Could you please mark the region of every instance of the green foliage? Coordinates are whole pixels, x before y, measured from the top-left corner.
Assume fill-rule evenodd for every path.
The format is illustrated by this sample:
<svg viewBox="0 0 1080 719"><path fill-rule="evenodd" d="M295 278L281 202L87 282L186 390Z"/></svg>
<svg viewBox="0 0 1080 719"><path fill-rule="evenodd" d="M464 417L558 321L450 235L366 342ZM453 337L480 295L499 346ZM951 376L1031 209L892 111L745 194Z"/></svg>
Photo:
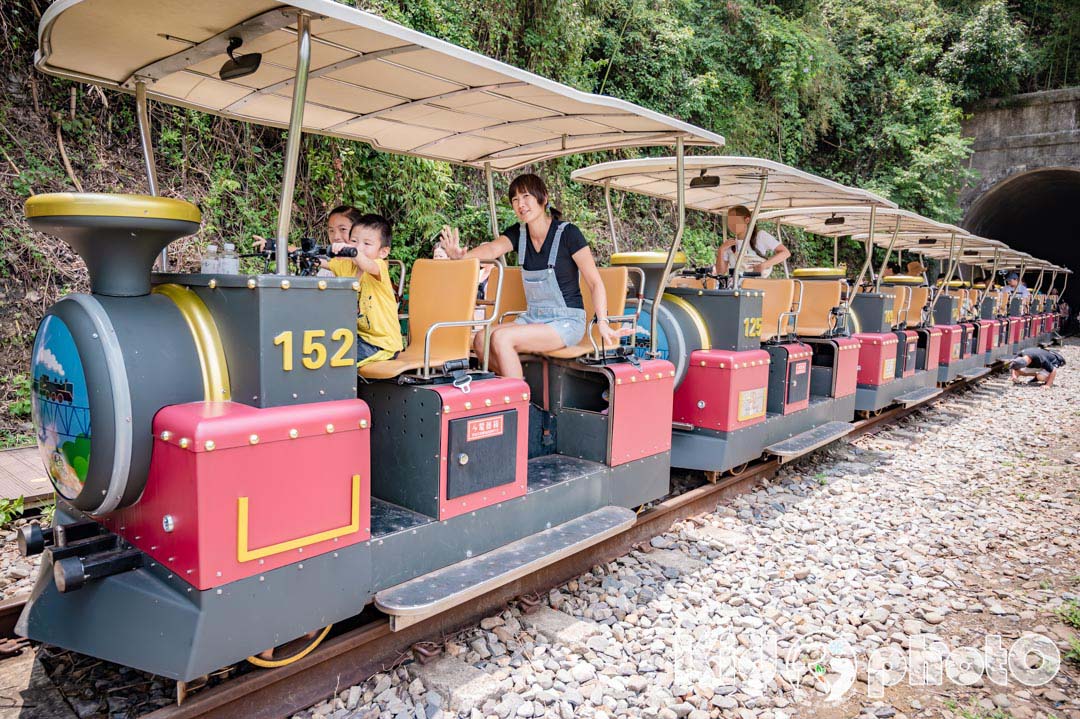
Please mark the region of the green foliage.
<svg viewBox="0 0 1080 719"><path fill-rule="evenodd" d="M945 53L940 64L941 74L957 86L959 99L969 101L984 97L1013 94L1019 89L1021 79L1031 71L1032 58L1027 45L1026 29L1021 22L1012 18L1005 0L990 0L979 7L961 26L958 39Z"/></svg>
<svg viewBox="0 0 1080 719"><path fill-rule="evenodd" d="M14 499L0 498L0 527L5 527L10 524L13 520L21 516L24 510L24 498L21 496Z"/></svg>
<svg viewBox="0 0 1080 719"><path fill-rule="evenodd" d="M1080 629L1080 603L1075 600L1068 600L1061 606L1056 609L1056 613L1063 622L1075 629Z"/></svg>
<svg viewBox="0 0 1080 719"><path fill-rule="evenodd" d="M29 376L23 373L17 373L8 377L7 381L12 389L13 399L7 403L6 411L14 417L22 419L30 417L31 413L31 382Z"/></svg>
<svg viewBox="0 0 1080 719"><path fill-rule="evenodd" d="M1065 652L1064 657L1067 660L1080 665L1080 638L1074 637L1070 637L1069 642L1069 649Z"/></svg>

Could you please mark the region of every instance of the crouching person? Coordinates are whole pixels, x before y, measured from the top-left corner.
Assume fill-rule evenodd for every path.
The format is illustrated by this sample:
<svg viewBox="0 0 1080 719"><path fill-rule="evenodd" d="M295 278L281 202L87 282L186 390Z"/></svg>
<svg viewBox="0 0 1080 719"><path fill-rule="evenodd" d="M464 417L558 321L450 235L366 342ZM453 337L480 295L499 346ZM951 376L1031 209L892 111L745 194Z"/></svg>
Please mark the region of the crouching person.
<svg viewBox="0 0 1080 719"><path fill-rule="evenodd" d="M1062 355L1051 350L1036 348L1030 348L1022 351L1016 358L1011 361L1010 366L1013 382L1020 382L1023 377L1032 377L1030 384L1043 384L1051 387L1056 377L1057 369L1065 365L1065 361Z"/></svg>

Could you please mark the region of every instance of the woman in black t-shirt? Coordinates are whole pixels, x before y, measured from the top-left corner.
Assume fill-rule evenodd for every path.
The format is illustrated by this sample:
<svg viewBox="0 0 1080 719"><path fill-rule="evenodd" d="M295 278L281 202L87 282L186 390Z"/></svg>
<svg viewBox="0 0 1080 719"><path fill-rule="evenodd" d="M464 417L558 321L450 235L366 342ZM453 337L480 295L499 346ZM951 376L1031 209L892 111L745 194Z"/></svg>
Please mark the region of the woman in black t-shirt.
<svg viewBox="0 0 1080 719"><path fill-rule="evenodd" d="M616 345L623 332L613 330L608 323L605 290L590 249L578 228L570 223L561 221L558 211L548 205L548 192L543 180L535 174L524 174L512 180L508 193L511 205L521 224L510 226L495 240L484 243L468 251L461 247L458 229L444 226L441 235L441 245L452 259L471 258L494 260L517 250L529 310L512 324L495 327L491 335L492 368L501 376L523 378L519 354L525 352L546 352L577 344L584 335L587 325L579 284L579 273L583 276L592 296L600 334L605 344ZM478 335L478 345L483 342L482 335ZM477 345L476 350L479 355L483 348Z"/></svg>

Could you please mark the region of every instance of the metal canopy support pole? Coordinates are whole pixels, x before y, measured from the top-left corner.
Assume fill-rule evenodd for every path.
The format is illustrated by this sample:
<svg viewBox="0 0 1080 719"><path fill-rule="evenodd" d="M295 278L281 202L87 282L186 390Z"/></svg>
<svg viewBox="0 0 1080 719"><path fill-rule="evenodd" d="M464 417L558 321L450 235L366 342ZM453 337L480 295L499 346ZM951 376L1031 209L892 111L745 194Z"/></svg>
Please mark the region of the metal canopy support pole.
<svg viewBox="0 0 1080 719"><path fill-rule="evenodd" d="M899 215L896 219L895 227L885 254L883 262L875 284L875 293L880 291L884 271L888 265L891 253L898 236L900 225L900 219Z"/></svg>
<svg viewBox="0 0 1080 719"><path fill-rule="evenodd" d="M684 141L681 136L676 138L676 174L677 192L676 196L677 224L675 235L666 260L664 271L660 277L651 310L650 327L650 355L655 357L657 353L657 337L659 322L659 309L665 289L666 284L683 236L685 223L685 164Z"/></svg>
<svg viewBox="0 0 1080 719"><path fill-rule="evenodd" d="M949 264L947 273L945 277L941 282L941 286L935 293L930 305L930 314L932 318L936 303L942 292L946 290L958 263L958 259L963 250L964 238L961 239L960 245L955 254L953 251L955 245L956 233L954 232L950 234L949 256Z"/></svg>
<svg viewBox="0 0 1080 719"><path fill-rule="evenodd" d="M143 157L148 180L150 196L158 196L159 192L155 158L152 145L149 115L146 94L146 87L145 82L139 80L136 84L136 105L137 117L140 133L140 140ZM160 272L169 272L167 247L162 249L159 258Z"/></svg>
<svg viewBox="0 0 1080 719"><path fill-rule="evenodd" d="M488 203L490 228L492 233L492 239L497 240L500 235L500 231L498 224L497 209L494 188L493 172L490 163L485 163L484 167L486 187ZM518 260L523 263L523 258Z"/></svg>
<svg viewBox="0 0 1080 719"><path fill-rule="evenodd" d="M872 256L873 240L876 230L876 216L877 206L872 206L870 210L869 229L866 258L858 276L855 286L854 291L861 287L866 274L872 262Z"/></svg>
<svg viewBox="0 0 1080 719"><path fill-rule="evenodd" d="M745 235L740 245L738 236L735 238L738 245L738 251L736 254L734 265L734 282L733 289L738 290L741 285L741 264L755 229L758 216L763 202L767 187L768 179L768 174L762 174L758 195L751 216Z"/></svg>
<svg viewBox="0 0 1080 719"><path fill-rule="evenodd" d="M1044 279L1045 269L1040 270L1036 283L1035 288L1032 293L1033 295L1037 295L1042 285Z"/></svg>
<svg viewBox="0 0 1080 719"><path fill-rule="evenodd" d="M839 266L838 257L838 247L839 237L834 235L833 240L833 266L834 268Z"/></svg>
<svg viewBox="0 0 1080 719"><path fill-rule="evenodd" d="M614 254L619 252L613 209L611 201L610 188L611 179L609 179L605 182L604 189L604 195L610 233L612 241Z"/></svg>
<svg viewBox="0 0 1080 719"><path fill-rule="evenodd" d="M782 224L779 220L775 222L776 228L776 239L783 245L782 232ZM786 258L783 262L783 267L785 279L790 279L790 273L788 265Z"/></svg>
<svg viewBox="0 0 1080 719"><path fill-rule="evenodd" d="M997 271L1000 255L1000 248L995 248L995 252L990 274L988 278L984 282L984 287L978 298L978 308L981 308L984 301L988 293L992 291L994 280Z"/></svg>
<svg viewBox="0 0 1080 719"><path fill-rule="evenodd" d="M302 11L297 13L297 56L290 117L285 157L285 165L279 205L279 214L276 238L276 272L279 276L288 274L288 239L291 222L292 207L302 133L311 50L310 16Z"/></svg>

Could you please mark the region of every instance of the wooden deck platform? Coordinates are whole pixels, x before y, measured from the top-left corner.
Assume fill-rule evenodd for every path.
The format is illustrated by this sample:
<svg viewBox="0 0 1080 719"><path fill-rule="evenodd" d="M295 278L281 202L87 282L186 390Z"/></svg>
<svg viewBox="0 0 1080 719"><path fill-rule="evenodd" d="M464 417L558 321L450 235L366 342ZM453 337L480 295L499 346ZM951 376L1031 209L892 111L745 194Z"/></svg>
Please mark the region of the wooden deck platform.
<svg viewBox="0 0 1080 719"><path fill-rule="evenodd" d="M0 450L0 498L13 499L22 496L27 508L49 503L52 497L53 491L40 456L37 447L29 447L4 450Z"/></svg>

